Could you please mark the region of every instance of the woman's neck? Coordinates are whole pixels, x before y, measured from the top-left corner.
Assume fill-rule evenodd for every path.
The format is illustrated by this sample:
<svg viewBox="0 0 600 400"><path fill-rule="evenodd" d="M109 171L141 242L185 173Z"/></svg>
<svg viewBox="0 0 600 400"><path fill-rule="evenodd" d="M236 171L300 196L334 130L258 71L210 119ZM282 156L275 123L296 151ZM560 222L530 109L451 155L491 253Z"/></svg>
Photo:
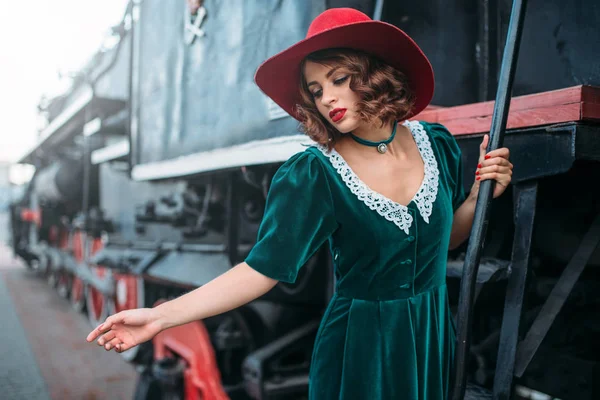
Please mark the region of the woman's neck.
<svg viewBox="0 0 600 400"><path fill-rule="evenodd" d="M393 121L388 124L385 124L383 127L378 124L366 124L355 129L352 133L356 136L362 139L374 142L380 142L389 139L392 132L394 125Z"/></svg>
<svg viewBox="0 0 600 400"><path fill-rule="evenodd" d="M393 141L387 144L387 155L399 159L404 159L408 155L407 151L413 146L414 140L409 128L398 122L397 128L397 132ZM380 142L389 139L394 126L394 121L382 127L378 125L368 125L362 126L351 132L360 138L374 142ZM364 150L367 147L358 143L347 135L345 137L341 147L351 146L356 149Z"/></svg>

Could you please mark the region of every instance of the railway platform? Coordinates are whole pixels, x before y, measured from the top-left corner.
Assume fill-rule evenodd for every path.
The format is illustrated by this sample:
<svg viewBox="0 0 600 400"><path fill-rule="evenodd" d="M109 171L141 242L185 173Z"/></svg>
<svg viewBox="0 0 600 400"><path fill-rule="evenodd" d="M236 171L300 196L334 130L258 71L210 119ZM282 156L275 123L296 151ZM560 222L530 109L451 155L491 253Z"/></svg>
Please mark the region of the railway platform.
<svg viewBox="0 0 600 400"><path fill-rule="evenodd" d="M0 399L7 400L70 400L98 400L102 399L119 400L130 400L133 396L136 379L135 369L114 352L109 353L84 340L91 327L85 315L75 312L67 300L62 298L39 276L13 257L10 249L2 241L0 250Z"/></svg>

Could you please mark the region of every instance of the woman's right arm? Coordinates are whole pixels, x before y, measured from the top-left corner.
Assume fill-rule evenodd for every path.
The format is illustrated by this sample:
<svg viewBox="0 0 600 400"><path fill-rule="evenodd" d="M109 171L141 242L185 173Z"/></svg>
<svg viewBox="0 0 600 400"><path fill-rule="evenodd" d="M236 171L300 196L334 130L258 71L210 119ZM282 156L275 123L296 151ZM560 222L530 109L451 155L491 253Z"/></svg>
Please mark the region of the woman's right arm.
<svg viewBox="0 0 600 400"><path fill-rule="evenodd" d="M243 263L237 265L225 273L199 288L178 298L155 307L123 311L110 317L87 337L90 342L101 336L97 342L108 350L112 348L122 351L149 340L162 330L226 312L254 300L272 289L278 281L294 282L300 269L317 250L328 240L338 227L333 206L333 200L324 166L314 153L306 151L294 155L280 167L272 179L263 217L255 244Z"/></svg>
<svg viewBox="0 0 600 400"><path fill-rule="evenodd" d="M229 311L245 304L265 294L275 286L278 281L261 274L253 269L243 261L225 273L202 286L176 299L163 303L155 308L162 330L194 321L203 319Z"/></svg>
<svg viewBox="0 0 600 400"><path fill-rule="evenodd" d="M123 351L149 340L161 331L166 329L223 313L243 305L265 294L276 285L278 281L261 274L243 262L204 285L186 294L150 309L142 309L126 310L108 317L105 322L92 331L87 338L88 343L101 336L97 343L109 350L115 348L119 351Z"/></svg>

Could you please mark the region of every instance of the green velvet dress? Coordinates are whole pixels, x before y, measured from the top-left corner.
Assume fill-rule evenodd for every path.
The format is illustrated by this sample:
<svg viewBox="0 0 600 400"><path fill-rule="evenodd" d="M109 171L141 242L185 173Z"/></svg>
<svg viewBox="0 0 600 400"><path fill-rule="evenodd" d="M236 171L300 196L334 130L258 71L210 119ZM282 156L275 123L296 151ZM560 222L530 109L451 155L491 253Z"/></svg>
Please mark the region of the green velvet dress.
<svg viewBox="0 0 600 400"><path fill-rule="evenodd" d="M317 146L312 146L290 158L274 176L257 242L246 259L248 265L265 275L284 282L294 282L301 267L327 240L332 253L336 277L336 290L324 314L315 342L309 380L309 395L311 400L354 399L375 399L434 400L447 398L454 351L455 332L449 308L445 278L447 254L454 212L464 200L460 150L453 136L441 125L415 121L404 123L410 128L425 165L424 180L418 192L407 206L396 203L367 187L349 167L339 153Z"/></svg>

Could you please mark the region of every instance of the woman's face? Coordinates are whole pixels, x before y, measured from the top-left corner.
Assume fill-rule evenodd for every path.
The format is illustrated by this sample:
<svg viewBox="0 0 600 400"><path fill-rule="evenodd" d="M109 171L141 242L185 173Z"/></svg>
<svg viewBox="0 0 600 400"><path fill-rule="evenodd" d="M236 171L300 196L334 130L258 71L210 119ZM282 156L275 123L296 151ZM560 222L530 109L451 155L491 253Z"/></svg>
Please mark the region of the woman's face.
<svg viewBox="0 0 600 400"><path fill-rule="evenodd" d="M313 62L307 60L304 70L304 78L318 110L323 117L341 133L346 133L354 131L364 123L356 112L357 108L357 104L360 100L359 95L349 88L350 78L349 72L340 67L333 67L327 66Z"/></svg>

